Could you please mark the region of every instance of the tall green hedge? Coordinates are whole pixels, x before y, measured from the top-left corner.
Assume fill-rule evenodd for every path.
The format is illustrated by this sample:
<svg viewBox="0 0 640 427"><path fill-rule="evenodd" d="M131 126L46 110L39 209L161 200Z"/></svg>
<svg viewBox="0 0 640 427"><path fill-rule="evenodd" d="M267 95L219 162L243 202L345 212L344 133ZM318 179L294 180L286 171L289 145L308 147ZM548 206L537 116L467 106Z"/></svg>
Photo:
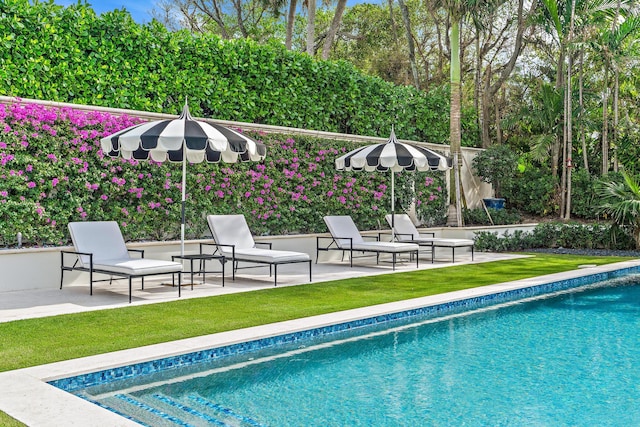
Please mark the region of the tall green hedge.
<svg viewBox="0 0 640 427"><path fill-rule="evenodd" d="M194 34L184 31L170 32L157 21L142 25L135 23L127 12L119 10L98 15L87 5L82 3L66 7L47 2L20 0L2 0L0 4L0 95L177 114L187 96L193 115L221 119L374 136L388 136L393 124L400 138L446 144L449 134L448 91L444 88L425 93L411 87L397 86L360 72L347 62L316 61L305 54L288 51L280 44L262 45L246 39L224 41L212 34ZM463 141L463 145L473 146L475 141ZM472 139L473 132L462 132Z"/></svg>

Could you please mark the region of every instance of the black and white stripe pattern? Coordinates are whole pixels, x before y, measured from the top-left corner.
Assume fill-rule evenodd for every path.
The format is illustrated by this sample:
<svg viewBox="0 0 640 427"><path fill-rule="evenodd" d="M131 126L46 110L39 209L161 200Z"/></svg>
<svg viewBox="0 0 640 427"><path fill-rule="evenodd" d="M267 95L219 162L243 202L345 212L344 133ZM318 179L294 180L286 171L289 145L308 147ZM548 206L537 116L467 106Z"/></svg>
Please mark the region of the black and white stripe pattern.
<svg viewBox="0 0 640 427"><path fill-rule="evenodd" d="M228 163L234 163L238 161L258 161L264 159L266 152L265 145L248 136L223 126L207 122L194 120L191 116L185 103L182 114L176 119L170 119L143 123L120 131L101 140L101 145L103 152L111 157L121 157L129 159L178 162L182 162L186 152L186 161L190 163L199 163L204 161L215 163L222 161Z"/></svg>
<svg viewBox="0 0 640 427"><path fill-rule="evenodd" d="M400 142L396 138L393 128L388 142L370 145L356 149L340 157L335 160L336 170L353 171L388 171L399 172L404 170L419 171L439 170L443 171L452 167L451 159L430 149Z"/></svg>

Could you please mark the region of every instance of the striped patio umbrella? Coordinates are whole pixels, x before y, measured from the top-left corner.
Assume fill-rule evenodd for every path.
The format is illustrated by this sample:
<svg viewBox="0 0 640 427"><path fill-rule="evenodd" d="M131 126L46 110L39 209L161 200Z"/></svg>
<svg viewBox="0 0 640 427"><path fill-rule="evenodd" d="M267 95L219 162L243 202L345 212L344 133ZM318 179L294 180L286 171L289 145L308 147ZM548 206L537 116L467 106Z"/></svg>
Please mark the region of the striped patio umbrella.
<svg viewBox="0 0 640 427"><path fill-rule="evenodd" d="M186 194L186 164L204 162L217 163L221 161L228 163L234 163L240 161L259 161L264 159L266 155L265 145L250 137L223 126L207 122L194 120L190 114L186 101L181 114L177 119L170 119L148 122L133 126L101 139L101 150L110 157L120 157L128 159L178 162L182 163L182 189L181 236L181 255L184 255L185 214Z"/></svg>
<svg viewBox="0 0 640 427"><path fill-rule="evenodd" d="M391 171L391 199L392 221L392 234L394 225L395 205L394 173L406 170L413 171L444 171L452 168L452 159L427 148L397 141L394 129L392 128L391 135L386 143L373 144L358 148L340 157L335 160L336 170L345 171Z"/></svg>

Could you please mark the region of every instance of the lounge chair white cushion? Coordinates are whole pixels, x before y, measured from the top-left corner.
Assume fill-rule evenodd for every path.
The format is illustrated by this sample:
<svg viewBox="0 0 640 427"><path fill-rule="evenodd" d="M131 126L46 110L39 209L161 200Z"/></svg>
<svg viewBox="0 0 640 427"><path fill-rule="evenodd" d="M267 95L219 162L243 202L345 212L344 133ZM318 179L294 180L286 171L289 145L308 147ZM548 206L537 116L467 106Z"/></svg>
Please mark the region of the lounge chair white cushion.
<svg viewBox="0 0 640 427"><path fill-rule="evenodd" d="M255 242L249 228L244 215L208 215L207 220L214 239L218 245L235 245L235 260L252 261L262 263L282 263L311 260L307 253L256 248ZM230 258L234 255L231 246L219 246L220 253Z"/></svg>
<svg viewBox="0 0 640 427"><path fill-rule="evenodd" d="M68 224L70 235L76 251L79 252L92 253L94 263L110 260L126 259L130 258L127 248L118 225L115 221L97 221L93 222L72 222ZM79 257L83 267L89 267L89 256L82 256Z"/></svg>
<svg viewBox="0 0 640 427"><path fill-rule="evenodd" d="M397 253L414 251L418 249L418 245L413 243L382 242L364 242L364 243L353 244L353 250L372 251L376 251L393 253Z"/></svg>
<svg viewBox="0 0 640 427"><path fill-rule="evenodd" d="M324 220L332 236L335 240L338 247L342 249L349 249L350 244L364 243L364 240L351 217L346 215L341 216L325 216Z"/></svg>
<svg viewBox="0 0 640 427"><path fill-rule="evenodd" d="M216 243L220 245L234 245L236 250L256 247L255 243L245 218L244 215L208 215L207 220ZM230 249L231 248L224 248L224 250Z"/></svg>
<svg viewBox="0 0 640 427"><path fill-rule="evenodd" d="M347 215L345 216L325 216L324 220L337 246L341 249L349 250L347 249L370 251L399 252L406 252L418 250L418 245L411 243L385 242L368 242L364 240L351 217Z"/></svg>
<svg viewBox="0 0 640 427"><path fill-rule="evenodd" d="M87 222L70 222L68 226L73 244L76 252L93 253L93 268L131 275L146 275L177 272L182 271L182 264L170 261L141 258L132 258L128 251L118 224L114 221L91 221ZM89 256L82 254L79 258L82 267L90 268Z"/></svg>
<svg viewBox="0 0 640 427"><path fill-rule="evenodd" d="M470 239L455 239L439 238L431 239L434 246L441 247L457 247L474 246L474 241ZM429 239L424 239L427 240Z"/></svg>
<svg viewBox="0 0 640 427"><path fill-rule="evenodd" d="M150 275L166 273L173 273L182 271L182 265L175 262L154 259L140 258L127 258L123 259L101 260L97 263L94 262L94 269L100 269L110 271L115 273L119 273L136 276Z"/></svg>
<svg viewBox="0 0 640 427"><path fill-rule="evenodd" d="M438 247L459 247L474 246L474 241L470 239L438 238L432 237L421 236L419 232L407 214L396 214L393 219L391 214L387 214L385 217L390 226L392 226L398 241L411 241L417 243L431 244Z"/></svg>
<svg viewBox="0 0 640 427"><path fill-rule="evenodd" d="M235 252L236 259L241 260L268 263L285 263L297 261L305 261L310 259L310 256L306 253L288 251L253 248L246 249L240 249ZM227 256L231 257L231 250L222 252Z"/></svg>

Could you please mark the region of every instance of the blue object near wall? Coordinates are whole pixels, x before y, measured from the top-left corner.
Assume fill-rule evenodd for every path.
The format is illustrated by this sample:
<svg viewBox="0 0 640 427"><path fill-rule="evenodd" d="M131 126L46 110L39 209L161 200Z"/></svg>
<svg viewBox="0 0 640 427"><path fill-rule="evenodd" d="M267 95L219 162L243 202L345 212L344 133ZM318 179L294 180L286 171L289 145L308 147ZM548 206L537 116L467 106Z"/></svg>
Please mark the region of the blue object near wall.
<svg viewBox="0 0 640 427"><path fill-rule="evenodd" d="M496 209L503 209L505 206L505 199L503 198L485 198L483 200L487 208Z"/></svg>

